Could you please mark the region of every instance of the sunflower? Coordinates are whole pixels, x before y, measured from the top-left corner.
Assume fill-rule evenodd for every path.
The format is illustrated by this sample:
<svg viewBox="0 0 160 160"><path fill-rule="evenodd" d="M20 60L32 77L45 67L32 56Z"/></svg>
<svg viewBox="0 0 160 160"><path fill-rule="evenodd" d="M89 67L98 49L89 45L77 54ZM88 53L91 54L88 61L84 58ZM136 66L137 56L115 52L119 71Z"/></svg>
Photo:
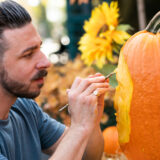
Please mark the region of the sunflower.
<svg viewBox="0 0 160 160"><path fill-rule="evenodd" d="M79 49L82 53L81 57L84 62L88 65L96 64L101 69L106 62L106 60L107 60L114 63L113 52L114 51L118 53L119 53L120 45L121 47L130 36L130 35L125 31L129 29L129 25L118 25L119 12L118 3L114 1L110 3L110 5L106 2L104 2L92 11L90 20L89 21L85 21L84 25L84 29L85 33L81 38L79 42Z"/></svg>

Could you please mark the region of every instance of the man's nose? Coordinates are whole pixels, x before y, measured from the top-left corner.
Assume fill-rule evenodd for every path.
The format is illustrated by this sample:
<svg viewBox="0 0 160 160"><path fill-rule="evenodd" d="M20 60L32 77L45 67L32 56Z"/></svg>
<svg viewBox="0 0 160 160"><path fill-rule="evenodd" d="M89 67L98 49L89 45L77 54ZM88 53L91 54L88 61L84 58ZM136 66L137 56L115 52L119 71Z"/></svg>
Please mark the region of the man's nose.
<svg viewBox="0 0 160 160"><path fill-rule="evenodd" d="M47 57L42 53L42 55L40 60L37 64L37 66L36 64L37 69L45 69L51 66L51 63Z"/></svg>

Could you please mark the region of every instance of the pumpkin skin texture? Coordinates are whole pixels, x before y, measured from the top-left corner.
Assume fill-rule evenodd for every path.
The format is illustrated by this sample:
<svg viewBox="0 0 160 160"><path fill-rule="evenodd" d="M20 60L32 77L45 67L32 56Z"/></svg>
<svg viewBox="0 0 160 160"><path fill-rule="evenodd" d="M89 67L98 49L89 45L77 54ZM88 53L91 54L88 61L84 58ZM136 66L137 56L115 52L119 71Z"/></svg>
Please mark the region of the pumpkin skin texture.
<svg viewBox="0 0 160 160"><path fill-rule="evenodd" d="M118 140L118 132L116 126L112 126L110 127L106 127L108 128L104 129L103 133L104 141L104 151L106 155L116 154L120 152L120 146Z"/></svg>
<svg viewBox="0 0 160 160"><path fill-rule="evenodd" d="M122 48L120 54L119 62L117 70L117 80L119 85L116 89L115 98L115 108L117 112L117 125L119 136L120 147L129 160L160 160L160 100L160 12L154 18L149 25L146 30L138 32L130 38ZM123 79L128 79L128 81L123 81ZM128 90L125 89L127 84ZM128 117L125 119L124 117ZM127 127L127 129L124 128Z"/></svg>

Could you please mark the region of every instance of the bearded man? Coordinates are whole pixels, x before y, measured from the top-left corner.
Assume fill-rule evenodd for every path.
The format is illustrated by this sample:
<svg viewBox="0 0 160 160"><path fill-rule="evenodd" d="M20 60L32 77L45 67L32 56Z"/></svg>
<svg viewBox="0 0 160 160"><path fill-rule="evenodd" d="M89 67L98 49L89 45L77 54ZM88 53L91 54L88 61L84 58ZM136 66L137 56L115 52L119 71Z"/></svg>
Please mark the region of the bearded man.
<svg viewBox="0 0 160 160"><path fill-rule="evenodd" d="M39 95L44 82L44 78L47 74L46 70L50 65L50 63L40 49L42 42L41 38L32 23L30 15L22 6L15 2L10 0L0 2L0 103L0 160L41 160L41 151L42 151L50 155L50 160L79 160L83 159L88 160L100 160L103 152L103 140L99 124L103 112L104 102L104 95L109 86L104 76L98 73L90 76L84 79L80 78L76 78L68 92L69 110L71 117L71 125L68 127L53 119L43 112L39 106L32 100ZM98 96L93 94L95 90L99 92Z"/></svg>

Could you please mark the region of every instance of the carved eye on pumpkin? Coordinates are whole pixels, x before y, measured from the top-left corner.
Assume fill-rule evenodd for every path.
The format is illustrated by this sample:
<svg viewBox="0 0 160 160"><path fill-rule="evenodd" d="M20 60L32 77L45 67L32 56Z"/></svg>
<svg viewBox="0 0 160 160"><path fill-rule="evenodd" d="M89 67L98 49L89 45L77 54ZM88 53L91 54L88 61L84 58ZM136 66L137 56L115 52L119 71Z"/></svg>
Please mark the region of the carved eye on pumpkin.
<svg viewBox="0 0 160 160"><path fill-rule="evenodd" d="M139 32L132 36L121 49L117 72L118 87L116 88L115 101L115 106L117 113L117 125L119 136L119 140L121 148L129 160L158 160L160 156L159 148L160 148L160 108L160 12L158 12L151 21L145 30Z"/></svg>

